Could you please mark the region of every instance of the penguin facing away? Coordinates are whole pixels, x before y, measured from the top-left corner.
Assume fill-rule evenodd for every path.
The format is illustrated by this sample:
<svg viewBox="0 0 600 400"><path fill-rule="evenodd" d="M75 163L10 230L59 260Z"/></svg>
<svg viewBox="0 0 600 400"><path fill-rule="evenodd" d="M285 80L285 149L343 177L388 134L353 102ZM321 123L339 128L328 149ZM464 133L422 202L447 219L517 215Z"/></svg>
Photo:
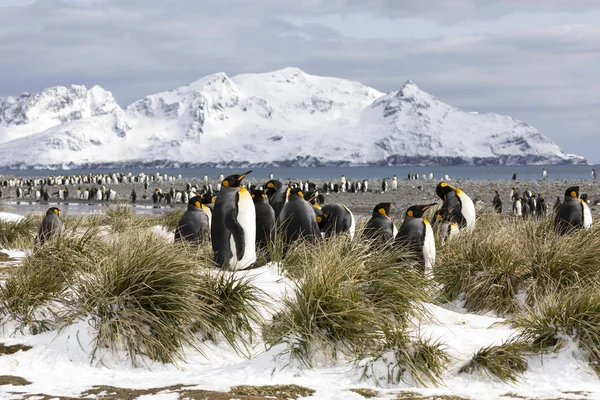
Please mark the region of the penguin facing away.
<svg viewBox="0 0 600 400"><path fill-rule="evenodd" d="M276 218L278 218L284 205L288 200L288 189L281 181L277 180L269 180L265 186L266 188L266 193L269 199L269 201L275 213Z"/></svg>
<svg viewBox="0 0 600 400"><path fill-rule="evenodd" d="M368 240L372 240L374 245L379 246L385 245L393 241L398 231L394 225L389 215L392 204L390 203L379 203L374 208L371 217L367 223L363 232L363 234Z"/></svg>
<svg viewBox="0 0 600 400"><path fill-rule="evenodd" d="M329 237L346 232L350 234L351 241L353 240L355 235L356 225L355 219L351 211L345 206L341 204L337 204L329 204L321 208L321 210L325 219L325 223L322 229L326 237Z"/></svg>
<svg viewBox="0 0 600 400"><path fill-rule="evenodd" d="M269 244L274 240L276 221L275 213L269 202L267 197L263 190L255 190L251 196L254 203L256 215L256 243L257 251L264 251L268 259L268 252L267 252Z"/></svg>
<svg viewBox="0 0 600 400"><path fill-rule="evenodd" d="M59 217L60 210L56 207L50 207L47 211L38 229L36 237L34 243L34 249L37 249L42 246L45 242L49 241L52 237L58 234L62 228L63 224Z"/></svg>
<svg viewBox="0 0 600 400"><path fill-rule="evenodd" d="M178 222L174 238L175 242L181 242L185 241L197 246L204 242L210 241L210 209L203 204L200 196L194 196L189 201L187 209Z"/></svg>
<svg viewBox="0 0 600 400"><path fill-rule="evenodd" d="M241 184L243 179L253 171L249 171L239 175L232 175L225 178L222 182L222 188L214 203L211 230L212 247L215 254L215 264L221 268L238 269L248 268L256 262L256 249L255 245L256 235L256 219L254 203L248 190Z"/></svg>
<svg viewBox="0 0 600 400"><path fill-rule="evenodd" d="M288 201L284 206L277 220L278 227L284 235L284 255L286 254L289 247L292 243L300 238L303 238L314 244L321 240L321 232L317 222L316 216L310 203L305 200L303 192L300 188L293 188L288 195Z"/></svg>
<svg viewBox="0 0 600 400"><path fill-rule="evenodd" d="M502 200L500 196L498 191L496 189L495 194L495 195L492 201L493 207L495 212L501 214L502 212Z"/></svg>
<svg viewBox="0 0 600 400"><path fill-rule="evenodd" d="M427 219L423 218L423 212L437 204L433 204L412 206L407 209L404 220L398 231L398 233L395 239L395 243L399 245L405 246L417 255L426 275L428 275L432 273L436 255L435 241L432 228Z"/></svg>

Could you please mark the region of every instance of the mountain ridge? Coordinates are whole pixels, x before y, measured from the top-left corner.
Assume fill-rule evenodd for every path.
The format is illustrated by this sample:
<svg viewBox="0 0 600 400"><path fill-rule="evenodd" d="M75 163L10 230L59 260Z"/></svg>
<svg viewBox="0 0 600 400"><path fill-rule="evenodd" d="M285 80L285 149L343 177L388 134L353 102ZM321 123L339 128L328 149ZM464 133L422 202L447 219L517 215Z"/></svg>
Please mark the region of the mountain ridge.
<svg viewBox="0 0 600 400"><path fill-rule="evenodd" d="M258 74L242 74L231 77L224 73L211 74L188 84L168 91L151 94L121 109L110 92L98 86L87 89L83 86L53 87L38 93L0 99L0 167L13 169L34 168L85 168L135 166L217 166L222 167L285 166L447 165L532 164L569 164L586 163L582 157L563 153L555 143L529 124L499 114L467 112L444 103L409 80L398 90L385 94L355 81L310 75L297 68L290 68Z"/></svg>

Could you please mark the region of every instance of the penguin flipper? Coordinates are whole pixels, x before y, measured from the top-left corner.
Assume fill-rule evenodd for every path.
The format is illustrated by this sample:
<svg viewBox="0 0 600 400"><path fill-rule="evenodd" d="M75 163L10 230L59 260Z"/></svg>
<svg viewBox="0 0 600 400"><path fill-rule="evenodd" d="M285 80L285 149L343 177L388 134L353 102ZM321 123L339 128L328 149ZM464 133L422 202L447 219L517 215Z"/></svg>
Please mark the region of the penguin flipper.
<svg viewBox="0 0 600 400"><path fill-rule="evenodd" d="M239 261L244 257L245 249L245 236L244 231L242 227L237 220L236 216L232 209L226 216L224 220L224 224L226 228L230 231L234 239L235 244L236 248L236 256Z"/></svg>

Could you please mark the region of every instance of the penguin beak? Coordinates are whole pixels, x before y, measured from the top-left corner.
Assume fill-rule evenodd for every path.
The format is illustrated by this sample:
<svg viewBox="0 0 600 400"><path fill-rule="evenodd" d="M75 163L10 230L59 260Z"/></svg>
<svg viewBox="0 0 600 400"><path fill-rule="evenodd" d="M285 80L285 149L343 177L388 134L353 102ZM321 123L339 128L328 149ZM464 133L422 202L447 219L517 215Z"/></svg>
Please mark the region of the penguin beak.
<svg viewBox="0 0 600 400"><path fill-rule="evenodd" d="M437 203L433 203L431 204L430 204L423 206L422 210L425 211L430 208L436 205L437 205Z"/></svg>
<svg viewBox="0 0 600 400"><path fill-rule="evenodd" d="M237 179L238 182L243 180L246 176L252 172L252 170L251 170L249 171L248 171L240 175Z"/></svg>

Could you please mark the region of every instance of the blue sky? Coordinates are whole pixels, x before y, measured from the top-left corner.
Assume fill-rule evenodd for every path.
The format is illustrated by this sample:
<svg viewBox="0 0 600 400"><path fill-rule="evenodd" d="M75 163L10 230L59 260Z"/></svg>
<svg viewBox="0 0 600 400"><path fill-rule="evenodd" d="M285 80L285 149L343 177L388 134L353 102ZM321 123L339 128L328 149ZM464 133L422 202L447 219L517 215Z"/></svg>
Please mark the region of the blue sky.
<svg viewBox="0 0 600 400"><path fill-rule="evenodd" d="M291 66L302 68L308 73L354 79L385 92L399 89L407 78L447 103L466 109L507 114L530 123L557 142L566 151L583 155L593 162L600 162L600 32L600 0L420 0L171 0L0 0L0 97L38 91L48 86L73 84L100 85L113 92L122 106L151 93L171 89L211 73L224 71L229 75L245 72L261 72Z"/></svg>

